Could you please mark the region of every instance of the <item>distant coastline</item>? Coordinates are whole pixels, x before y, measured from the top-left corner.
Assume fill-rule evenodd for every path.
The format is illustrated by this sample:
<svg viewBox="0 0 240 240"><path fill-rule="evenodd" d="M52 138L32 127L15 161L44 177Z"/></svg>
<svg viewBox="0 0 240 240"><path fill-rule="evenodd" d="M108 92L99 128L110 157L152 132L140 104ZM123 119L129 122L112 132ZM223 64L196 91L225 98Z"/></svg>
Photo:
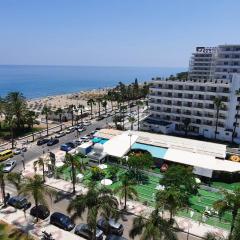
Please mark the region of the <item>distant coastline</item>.
<svg viewBox="0 0 240 240"><path fill-rule="evenodd" d="M165 77L187 69L185 68L137 67L105 67L83 66L54 66L32 65L0 65L0 96L4 96L11 91L20 91L29 99L35 100L47 97L77 93L84 91L89 91L95 89L95 90L114 87L120 81L127 84L133 81L136 77L139 82L149 81L151 78L156 76Z"/></svg>

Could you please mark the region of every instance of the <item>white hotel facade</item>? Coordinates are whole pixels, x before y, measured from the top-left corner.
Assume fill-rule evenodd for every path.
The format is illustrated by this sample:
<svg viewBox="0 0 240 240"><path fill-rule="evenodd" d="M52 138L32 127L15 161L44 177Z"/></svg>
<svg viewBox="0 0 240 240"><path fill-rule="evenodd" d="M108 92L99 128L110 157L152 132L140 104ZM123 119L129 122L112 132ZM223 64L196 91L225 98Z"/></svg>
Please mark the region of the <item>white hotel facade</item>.
<svg viewBox="0 0 240 240"><path fill-rule="evenodd" d="M215 129L217 118L217 110L213 101L215 97L220 97L222 101L222 107L219 112L218 124L216 138L222 140L231 141L238 111L237 109L240 101L240 97L236 93L240 88L240 45L222 45L212 48L198 47L192 56L190 62L188 79L184 80L176 80L156 78L152 80L150 90L149 98L150 116L141 123L141 129L149 131L159 132L167 134L176 132L177 133L184 134L186 126L183 122L189 122L188 131L188 135L199 135L208 138L215 138ZM234 141L240 142L240 130L239 125L240 119L238 119Z"/></svg>

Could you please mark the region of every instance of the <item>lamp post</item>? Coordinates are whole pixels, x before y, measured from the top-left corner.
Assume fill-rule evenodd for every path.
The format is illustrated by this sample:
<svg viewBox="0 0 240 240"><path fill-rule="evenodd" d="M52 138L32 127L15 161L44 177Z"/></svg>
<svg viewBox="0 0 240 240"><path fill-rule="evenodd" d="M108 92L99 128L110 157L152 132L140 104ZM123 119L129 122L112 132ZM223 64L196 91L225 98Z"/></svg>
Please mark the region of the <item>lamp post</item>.
<svg viewBox="0 0 240 240"><path fill-rule="evenodd" d="M129 148L131 152L131 148L132 142L131 141L132 135L133 135L131 131L129 129L128 134L128 135L130 139L130 148Z"/></svg>
<svg viewBox="0 0 240 240"><path fill-rule="evenodd" d="M24 171L25 169L25 159L24 152L21 153L22 159L22 163Z"/></svg>

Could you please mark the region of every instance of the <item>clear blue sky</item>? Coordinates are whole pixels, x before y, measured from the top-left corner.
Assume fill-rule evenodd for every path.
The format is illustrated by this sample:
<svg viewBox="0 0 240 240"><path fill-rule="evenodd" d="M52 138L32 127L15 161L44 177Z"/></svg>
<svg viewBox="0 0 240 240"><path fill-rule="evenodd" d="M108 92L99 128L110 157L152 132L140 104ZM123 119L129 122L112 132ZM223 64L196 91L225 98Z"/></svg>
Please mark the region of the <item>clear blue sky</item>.
<svg viewBox="0 0 240 240"><path fill-rule="evenodd" d="M234 0L35 0L0 0L0 64L12 64L77 65L114 66L142 66L183 67L188 66L189 56L196 46L213 46L226 43L240 43L240 0Z"/></svg>

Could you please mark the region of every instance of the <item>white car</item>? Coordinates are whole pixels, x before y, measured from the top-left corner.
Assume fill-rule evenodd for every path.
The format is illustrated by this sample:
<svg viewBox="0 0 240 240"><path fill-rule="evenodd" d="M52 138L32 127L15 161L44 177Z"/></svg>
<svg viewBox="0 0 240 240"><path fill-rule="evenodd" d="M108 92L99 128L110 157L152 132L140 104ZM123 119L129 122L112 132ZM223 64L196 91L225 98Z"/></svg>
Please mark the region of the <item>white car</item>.
<svg viewBox="0 0 240 240"><path fill-rule="evenodd" d="M13 150L13 152L16 156L17 155L21 154L21 149L19 148L17 148Z"/></svg>
<svg viewBox="0 0 240 240"><path fill-rule="evenodd" d="M59 132L58 135L57 133L55 137L58 138L65 136L67 134L63 131Z"/></svg>
<svg viewBox="0 0 240 240"><path fill-rule="evenodd" d="M7 161L4 165L3 170L3 172L7 173L11 172L11 171L16 165L16 160L11 160Z"/></svg>
<svg viewBox="0 0 240 240"><path fill-rule="evenodd" d="M91 123L90 121L87 121L83 123L84 126L88 126L92 124Z"/></svg>

